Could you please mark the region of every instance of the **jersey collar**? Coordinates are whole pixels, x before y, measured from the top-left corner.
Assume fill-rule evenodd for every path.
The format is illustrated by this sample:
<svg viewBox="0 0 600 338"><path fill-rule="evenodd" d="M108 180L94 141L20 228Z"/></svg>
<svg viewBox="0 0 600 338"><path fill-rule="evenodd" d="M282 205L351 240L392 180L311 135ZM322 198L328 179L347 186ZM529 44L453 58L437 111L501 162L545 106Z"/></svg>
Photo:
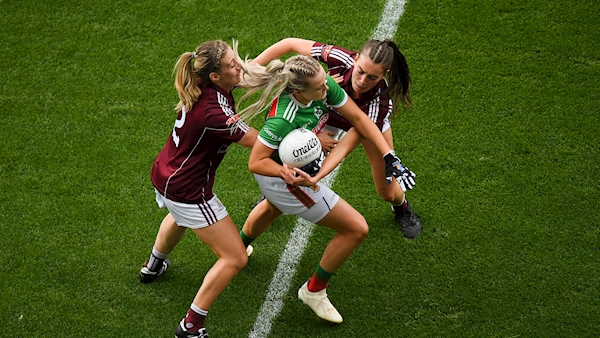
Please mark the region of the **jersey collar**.
<svg viewBox="0 0 600 338"><path fill-rule="evenodd" d="M292 93L290 93L288 94L291 100L297 105L302 108L307 108L311 106L314 100L309 101L306 105L297 100Z"/></svg>

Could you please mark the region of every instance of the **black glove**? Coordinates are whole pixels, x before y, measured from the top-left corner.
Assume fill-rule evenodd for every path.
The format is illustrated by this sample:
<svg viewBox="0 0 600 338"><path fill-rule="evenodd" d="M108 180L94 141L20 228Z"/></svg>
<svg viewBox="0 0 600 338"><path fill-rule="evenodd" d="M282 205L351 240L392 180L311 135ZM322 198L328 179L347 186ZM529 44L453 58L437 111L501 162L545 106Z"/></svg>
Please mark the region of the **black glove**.
<svg viewBox="0 0 600 338"><path fill-rule="evenodd" d="M324 154L322 151L319 157L308 164L300 168L298 169L300 169L308 174L312 177L314 177L319 171L322 165L322 163L324 159Z"/></svg>
<svg viewBox="0 0 600 338"><path fill-rule="evenodd" d="M386 174L386 183L389 185L392 181L392 177L395 177L403 191L410 190L415 186L415 182L414 178L416 175L411 171L407 168L402 165L400 159L398 158L393 150L384 155Z"/></svg>

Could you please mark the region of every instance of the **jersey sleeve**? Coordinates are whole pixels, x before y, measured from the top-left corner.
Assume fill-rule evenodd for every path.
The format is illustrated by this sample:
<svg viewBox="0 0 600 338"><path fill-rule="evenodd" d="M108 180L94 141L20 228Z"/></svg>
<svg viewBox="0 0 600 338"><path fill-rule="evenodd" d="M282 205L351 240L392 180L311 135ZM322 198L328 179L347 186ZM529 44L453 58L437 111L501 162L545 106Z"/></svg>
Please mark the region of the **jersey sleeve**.
<svg viewBox="0 0 600 338"><path fill-rule="evenodd" d="M238 142L246 133L250 129L248 125L242 121L230 106L229 109L225 109L221 106L215 106L207 109L205 122L207 127L211 128L216 135L223 141L234 142Z"/></svg>
<svg viewBox="0 0 600 338"><path fill-rule="evenodd" d="M329 75L326 75L326 82L329 89L327 90L326 103L334 108L338 108L344 105L348 101L348 96L346 92L341 88L339 84L334 81Z"/></svg>
<svg viewBox="0 0 600 338"><path fill-rule="evenodd" d="M343 68L348 69L352 67L354 63L354 56L358 53L351 51L347 50L337 46L323 44L319 42L315 42L311 49L311 57L312 57L319 61L326 63L330 70L338 68Z"/></svg>
<svg viewBox="0 0 600 338"><path fill-rule="evenodd" d="M261 143L272 149L278 149L280 144L283 139L294 127L290 122L283 118L275 116L266 120L262 128L259 132L258 137Z"/></svg>

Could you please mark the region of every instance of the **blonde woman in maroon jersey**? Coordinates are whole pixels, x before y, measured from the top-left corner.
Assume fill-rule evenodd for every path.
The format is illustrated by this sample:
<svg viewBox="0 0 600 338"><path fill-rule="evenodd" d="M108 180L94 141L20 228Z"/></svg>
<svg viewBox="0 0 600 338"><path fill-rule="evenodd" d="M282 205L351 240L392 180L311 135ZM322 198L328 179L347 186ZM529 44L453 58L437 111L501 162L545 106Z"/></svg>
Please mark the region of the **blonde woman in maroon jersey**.
<svg viewBox="0 0 600 338"><path fill-rule="evenodd" d="M312 57L327 64L330 75L334 78L360 108L380 129L389 146L393 149L393 138L390 126L390 117L398 108L399 101L405 109L413 105L408 91L411 81L408 65L404 56L393 41L372 39L366 42L358 53L336 46L298 38L286 38L269 47L253 60L260 64L265 64L286 54L294 52ZM330 131L318 134L325 151L331 150L338 142L331 137L339 129L347 132L343 138L344 146L353 149L362 143L370 163L374 182L379 195L391 204L396 221L400 224L404 236L410 239L416 238L422 231L420 220L406 200L404 191L414 187L414 176L396 181L400 184L386 184L385 162L373 144L360 136L350 122L331 108L326 128Z"/></svg>
<svg viewBox="0 0 600 338"><path fill-rule="evenodd" d="M149 259L140 271L140 282L145 283L152 282L166 271L171 262L167 258L187 230L191 229L201 241L208 245L217 257L217 261L207 273L185 317L177 327L175 336L181 338L208 337L204 324L209 308L234 277L247 263L247 253L238 231L224 206L212 190L217 169L225 155L229 145L234 142L251 149L257 137L257 131L239 120L231 90L240 83L242 62L238 55L235 41L233 49L222 40L204 42L193 51L181 55L175 66L176 76L175 84L180 100L176 107L177 117L164 147L156 158L151 170L151 177L159 207L168 209L169 213L162 222Z"/></svg>

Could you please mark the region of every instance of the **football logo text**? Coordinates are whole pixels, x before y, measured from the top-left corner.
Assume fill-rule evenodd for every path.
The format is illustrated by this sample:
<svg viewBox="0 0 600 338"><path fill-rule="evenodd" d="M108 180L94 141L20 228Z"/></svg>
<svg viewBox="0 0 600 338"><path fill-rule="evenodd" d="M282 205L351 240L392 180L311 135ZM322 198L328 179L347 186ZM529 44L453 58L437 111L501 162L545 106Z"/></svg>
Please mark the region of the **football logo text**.
<svg viewBox="0 0 600 338"><path fill-rule="evenodd" d="M305 145L299 148L294 149L293 152L293 156L295 157L299 157L309 152L319 144L319 140L315 138L311 138Z"/></svg>

